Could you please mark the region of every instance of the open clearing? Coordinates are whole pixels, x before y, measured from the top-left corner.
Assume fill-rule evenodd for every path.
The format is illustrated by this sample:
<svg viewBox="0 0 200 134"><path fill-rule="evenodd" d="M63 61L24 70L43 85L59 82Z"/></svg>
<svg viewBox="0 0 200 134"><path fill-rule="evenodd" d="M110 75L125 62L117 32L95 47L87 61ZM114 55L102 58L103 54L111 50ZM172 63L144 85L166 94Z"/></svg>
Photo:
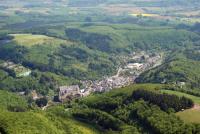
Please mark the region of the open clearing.
<svg viewBox="0 0 200 134"><path fill-rule="evenodd" d="M195 104L196 105L192 108L184 111L182 111L175 114L181 118L181 119L187 123L191 122L194 123L200 123L200 115L199 117L200 113L200 97L198 97L184 93L182 93L177 91L165 90L161 90L161 92L170 94L174 94L178 96L184 96L193 100Z"/></svg>
<svg viewBox="0 0 200 134"><path fill-rule="evenodd" d="M64 43L69 43L69 41L64 40L55 38L53 37L49 37L44 35L40 35L26 34L11 34L11 36L14 36L13 42L14 40L18 45L27 46L25 47L30 46L31 46L43 44L52 44L56 45Z"/></svg>
<svg viewBox="0 0 200 134"><path fill-rule="evenodd" d="M199 117L200 113L200 106L199 105L195 105L194 108L190 109L180 112L176 113L176 115L180 117L180 118L186 122L199 123L200 123L200 115Z"/></svg>

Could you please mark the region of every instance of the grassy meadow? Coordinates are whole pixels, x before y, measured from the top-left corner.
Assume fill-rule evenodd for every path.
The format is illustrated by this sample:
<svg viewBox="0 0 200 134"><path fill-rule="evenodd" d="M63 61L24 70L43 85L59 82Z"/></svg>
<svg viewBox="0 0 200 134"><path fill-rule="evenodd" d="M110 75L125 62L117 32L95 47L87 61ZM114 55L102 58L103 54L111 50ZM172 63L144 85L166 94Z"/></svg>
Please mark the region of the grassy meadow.
<svg viewBox="0 0 200 134"><path fill-rule="evenodd" d="M14 37L13 41L20 45L27 47L31 47L35 45L40 45L45 44L47 45L52 44L56 46L56 45L64 43L70 43L69 41L56 38L52 37L49 37L44 35L40 35L26 34L9 34Z"/></svg>
<svg viewBox="0 0 200 134"><path fill-rule="evenodd" d="M200 123L200 115L199 117L200 113L200 108L196 109L191 109L176 113L176 115L180 117L181 119L187 123Z"/></svg>

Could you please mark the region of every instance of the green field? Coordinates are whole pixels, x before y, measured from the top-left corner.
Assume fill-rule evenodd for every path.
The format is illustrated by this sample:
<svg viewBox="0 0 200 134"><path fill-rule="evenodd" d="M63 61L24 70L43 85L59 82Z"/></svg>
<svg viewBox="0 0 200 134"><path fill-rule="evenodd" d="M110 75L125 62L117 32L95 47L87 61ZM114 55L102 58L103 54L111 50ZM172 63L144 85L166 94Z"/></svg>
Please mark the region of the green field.
<svg viewBox="0 0 200 134"><path fill-rule="evenodd" d="M199 117L200 113L200 109L191 109L187 110L184 110L186 111L176 113L177 117L178 116L187 123L200 123L200 115Z"/></svg>
<svg viewBox="0 0 200 134"><path fill-rule="evenodd" d="M70 42L66 40L56 39L58 38L49 37L44 35L40 35L26 34L9 34L14 37L13 41L20 45L24 46L29 47L36 45L40 45L44 44L49 45L51 44L56 45L54 46L64 43L62 44L70 43Z"/></svg>

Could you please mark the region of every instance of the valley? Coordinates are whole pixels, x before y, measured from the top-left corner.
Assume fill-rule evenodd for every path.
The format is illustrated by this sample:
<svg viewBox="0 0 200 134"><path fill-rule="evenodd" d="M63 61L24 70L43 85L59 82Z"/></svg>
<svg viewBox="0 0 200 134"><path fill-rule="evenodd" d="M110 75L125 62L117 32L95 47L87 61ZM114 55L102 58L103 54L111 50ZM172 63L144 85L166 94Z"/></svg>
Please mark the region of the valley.
<svg viewBox="0 0 200 134"><path fill-rule="evenodd" d="M162 62L162 58L163 58L161 54L149 54L145 52L138 52L136 53L130 55L132 56L124 57L122 58L125 65L119 65L119 69L117 70L117 74L109 77L105 77L103 80L93 81L95 82L91 81L85 80L87 81L82 81L82 83L84 86L84 90L87 92L102 92L109 91L113 89L124 87L129 85L135 83L135 79L142 73L160 65ZM133 61L135 62L130 62Z"/></svg>
<svg viewBox="0 0 200 134"><path fill-rule="evenodd" d="M0 134L123 134L200 134L200 67L200 0L44 0L0 0Z"/></svg>
<svg viewBox="0 0 200 134"><path fill-rule="evenodd" d="M93 93L99 93L106 92L119 88L125 87L135 83L135 79L142 73L158 66L162 64L163 58L163 54L148 53L143 51L141 52L135 52L129 56L128 57L122 56L121 58L123 62L119 67L117 71L116 75L104 77L103 79L97 80L96 81L88 80L80 81L82 85L81 84L81 88L77 85L73 85L67 86L67 85L59 87L59 101L64 102L74 98L84 97L88 96Z"/></svg>

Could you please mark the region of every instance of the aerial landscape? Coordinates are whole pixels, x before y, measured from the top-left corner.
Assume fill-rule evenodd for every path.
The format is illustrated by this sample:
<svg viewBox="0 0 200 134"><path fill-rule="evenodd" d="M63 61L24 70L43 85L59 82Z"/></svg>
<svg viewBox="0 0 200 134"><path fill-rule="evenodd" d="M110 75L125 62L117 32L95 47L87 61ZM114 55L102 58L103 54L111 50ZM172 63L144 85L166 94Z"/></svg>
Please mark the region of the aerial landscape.
<svg viewBox="0 0 200 134"><path fill-rule="evenodd" d="M200 0L195 0L0 0L0 134L200 134Z"/></svg>

